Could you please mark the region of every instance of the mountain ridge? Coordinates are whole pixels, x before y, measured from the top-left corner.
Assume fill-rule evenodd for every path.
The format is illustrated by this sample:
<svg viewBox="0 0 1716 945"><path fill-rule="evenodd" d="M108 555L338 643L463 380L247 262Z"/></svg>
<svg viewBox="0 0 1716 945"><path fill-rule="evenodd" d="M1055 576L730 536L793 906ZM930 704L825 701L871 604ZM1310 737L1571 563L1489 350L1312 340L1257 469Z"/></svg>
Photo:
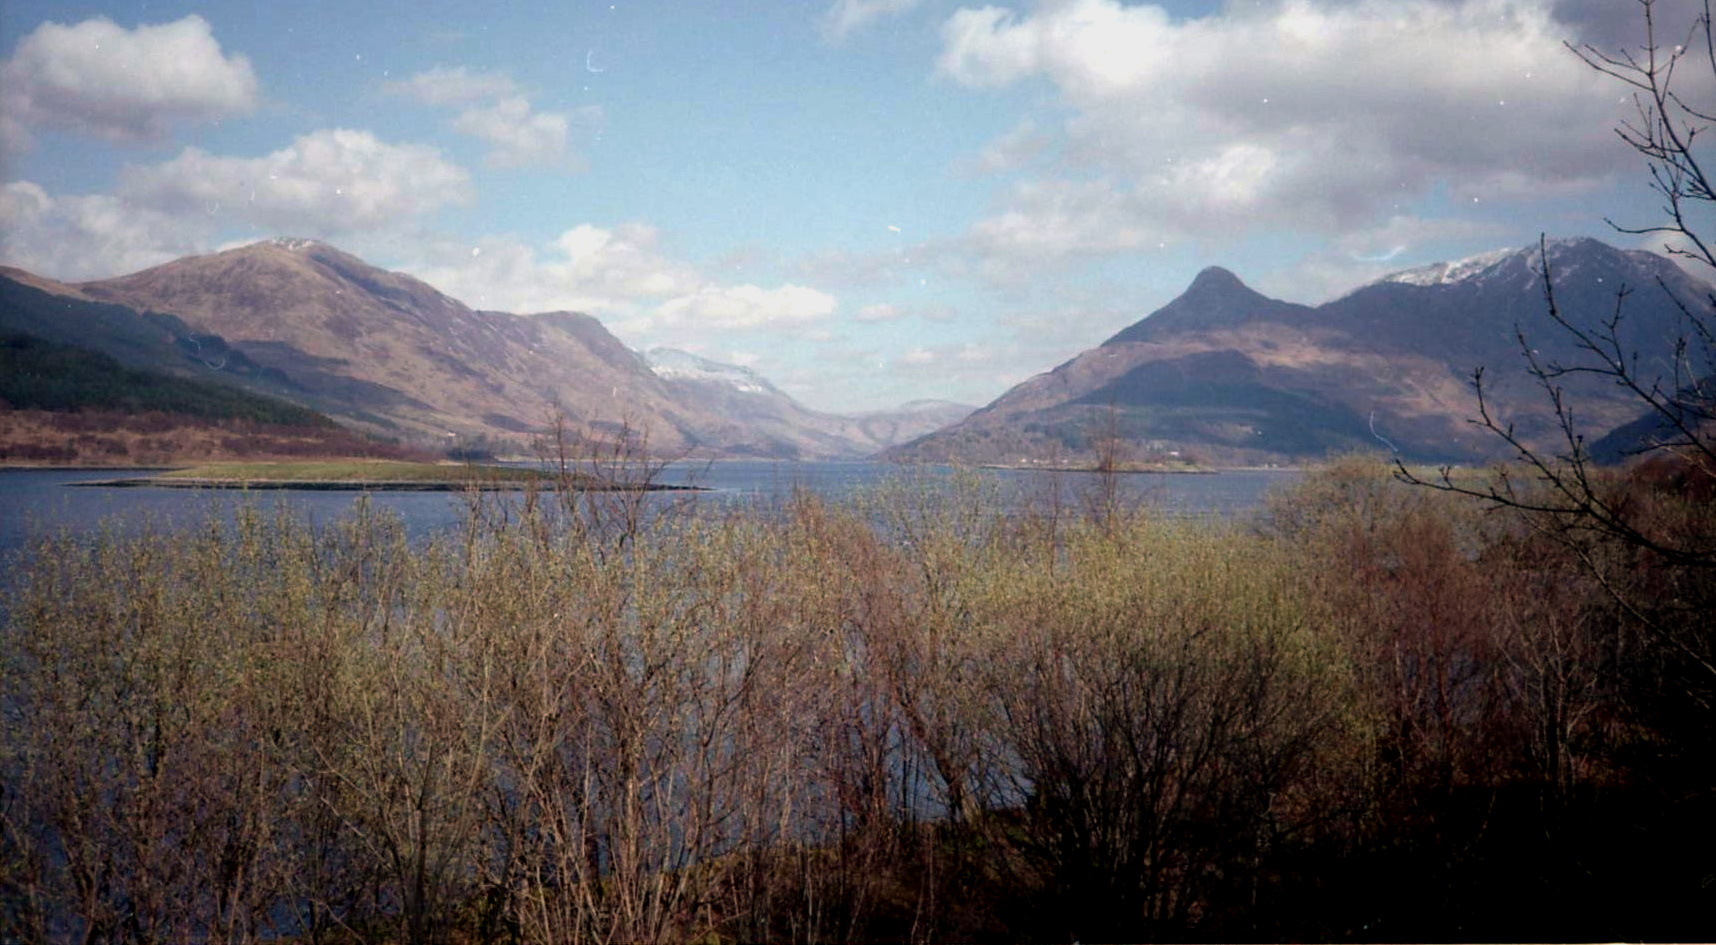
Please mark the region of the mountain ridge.
<svg viewBox="0 0 1716 945"><path fill-rule="evenodd" d="M951 419L946 412L918 411L884 420L823 414L802 407L753 371L748 385L782 400L770 408L658 375L644 354L631 350L589 314L565 311L524 314L474 310L409 274L386 271L320 240L277 238L174 261L119 277L68 285L18 269L0 273L7 298L31 300L7 307L0 324L88 347L145 366L188 371L205 352L223 367L221 379L310 407L365 432L448 446L467 440L511 442L515 451L561 416L582 436L608 439L624 429L645 433L658 454L816 459L858 458L925 431L929 416ZM707 377L745 369L706 362ZM70 321L55 313L79 305Z"/></svg>
<svg viewBox="0 0 1716 945"><path fill-rule="evenodd" d="M1474 370L1486 368L1486 398L1511 419L1526 442L1549 443L1558 432L1552 412L1531 379L1519 369L1522 332L1543 364L1573 364L1580 351L1546 315L1538 245L1393 273L1315 307L1263 297L1228 270L1212 267L1201 271L1184 293L1097 346L1012 388L962 423L891 451L892 458L926 461L1044 462L1090 454L1098 431L1112 430L1140 455L1194 455L1219 463L1292 462L1349 449L1386 448L1413 460L1471 462L1500 457L1499 443L1484 437L1466 421L1478 414L1471 384ZM1649 252L1617 249L1594 239L1577 238L1543 243L1561 312L1593 325L1613 314L1617 291L1630 286L1629 315L1617 332L1626 350L1660 351L1684 304L1694 304L1709 291L1672 262ZM1561 381L1596 435L1632 419L1638 405L1609 385L1576 374Z"/></svg>

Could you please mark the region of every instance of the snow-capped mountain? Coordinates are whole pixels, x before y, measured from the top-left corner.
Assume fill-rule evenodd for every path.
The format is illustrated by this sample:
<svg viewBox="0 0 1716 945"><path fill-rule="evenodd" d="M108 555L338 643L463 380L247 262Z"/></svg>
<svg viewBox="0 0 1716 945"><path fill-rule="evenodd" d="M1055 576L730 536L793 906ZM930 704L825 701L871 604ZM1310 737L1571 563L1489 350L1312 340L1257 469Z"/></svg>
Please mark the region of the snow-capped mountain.
<svg viewBox="0 0 1716 945"><path fill-rule="evenodd" d="M1621 250L1589 237L1552 239L1522 247L1493 250L1450 262L1440 262L1392 273L1353 292L1378 284L1391 283L1424 287L1487 283L1502 279L1513 284L1525 279L1540 287L1545 259L1557 282L1577 279L1585 266L1591 266L1615 276L1653 279L1670 262L1659 254L1641 250ZM1600 272L1596 279L1600 282L1604 273Z"/></svg>
<svg viewBox="0 0 1716 945"><path fill-rule="evenodd" d="M1440 262L1387 275L1380 281L1422 286L1446 285L1480 277L1515 255L1519 251L1512 249L1502 249L1476 255L1452 262Z"/></svg>

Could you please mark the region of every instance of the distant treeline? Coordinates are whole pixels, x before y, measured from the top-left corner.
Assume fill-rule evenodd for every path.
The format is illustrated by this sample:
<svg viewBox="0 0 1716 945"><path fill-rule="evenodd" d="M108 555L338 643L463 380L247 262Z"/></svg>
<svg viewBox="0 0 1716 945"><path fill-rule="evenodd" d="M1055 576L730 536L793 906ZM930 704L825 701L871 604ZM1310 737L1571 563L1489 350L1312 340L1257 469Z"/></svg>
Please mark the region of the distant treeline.
<svg viewBox="0 0 1716 945"><path fill-rule="evenodd" d="M0 935L16 941L586 942L1707 939L1715 906L1716 586L1704 567L1671 563L1628 541L1400 484L1381 466L1349 461L1309 477L1251 524L1192 524L1121 506L1113 489L1068 495L1051 476L1034 508L1005 516L980 482L906 482L847 506L799 494L756 514L679 514L646 495L562 492L473 506L466 527L429 544L406 542L398 522L367 511L318 533L289 518L247 512L233 525L141 538L60 538L18 562L0 642ZM1716 535L1711 492L1619 478L1602 487L1644 534Z"/></svg>
<svg viewBox="0 0 1716 945"><path fill-rule="evenodd" d="M14 408L56 411L93 410L172 414L211 420L236 420L284 426L331 427L334 422L316 411L223 385L129 369L106 354L17 333L0 333L0 404Z"/></svg>

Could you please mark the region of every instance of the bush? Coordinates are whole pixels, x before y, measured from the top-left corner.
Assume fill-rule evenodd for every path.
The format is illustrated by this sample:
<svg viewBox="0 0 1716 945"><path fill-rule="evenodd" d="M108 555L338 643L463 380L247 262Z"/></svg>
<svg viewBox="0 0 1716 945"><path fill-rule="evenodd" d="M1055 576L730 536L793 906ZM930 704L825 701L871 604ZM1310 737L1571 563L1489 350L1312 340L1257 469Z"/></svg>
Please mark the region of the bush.
<svg viewBox="0 0 1716 945"><path fill-rule="evenodd" d="M48 540L19 562L0 640L0 934L18 938L433 941L1365 938L1685 934L1709 907L1698 860L1716 822L1702 768L1711 741L1684 644L1709 590L1674 573L1618 559L1609 574L1660 594L1650 613L1628 613L1575 556L1512 519L1399 486L1380 467L1353 460L1308 478L1257 530L1172 522L1132 508L997 515L995 497L960 482L914 482L850 507L796 495L771 511L655 516L610 493L476 498L462 531L410 545L396 521L366 511L321 532L251 509L186 533Z"/></svg>

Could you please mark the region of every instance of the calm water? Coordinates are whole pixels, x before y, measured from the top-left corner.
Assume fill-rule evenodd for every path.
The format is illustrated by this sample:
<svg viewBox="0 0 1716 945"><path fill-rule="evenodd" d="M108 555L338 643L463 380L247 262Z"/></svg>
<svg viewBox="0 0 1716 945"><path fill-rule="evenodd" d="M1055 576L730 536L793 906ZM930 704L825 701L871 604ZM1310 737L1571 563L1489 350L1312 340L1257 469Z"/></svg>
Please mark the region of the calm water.
<svg viewBox="0 0 1716 945"><path fill-rule="evenodd" d="M359 495L353 492L271 491L247 495L234 491L143 488L67 487L72 482L118 478L129 474L110 471L56 471L0 470L0 559L24 547L31 534L66 531L85 534L105 525L123 531L184 528L205 521L208 515L248 501L270 510L282 504L314 525L330 523L348 512ZM908 484L918 477L945 479L953 474L946 470L865 463L783 463L755 461L672 465L661 478L670 483L699 485L711 491L698 495L698 504L721 506L752 503L766 504L800 487L834 501L854 498L897 478ZM1131 475L1120 477L1129 495L1178 514L1231 516L1255 508L1270 489L1293 482L1299 474L1288 471L1241 471L1207 475ZM458 493L370 493L371 504L398 513L410 535L427 535L458 523L467 505ZM994 482L999 500L1009 505L1043 497L1058 488L1068 505L1094 478L1084 474L982 470L971 474Z"/></svg>

